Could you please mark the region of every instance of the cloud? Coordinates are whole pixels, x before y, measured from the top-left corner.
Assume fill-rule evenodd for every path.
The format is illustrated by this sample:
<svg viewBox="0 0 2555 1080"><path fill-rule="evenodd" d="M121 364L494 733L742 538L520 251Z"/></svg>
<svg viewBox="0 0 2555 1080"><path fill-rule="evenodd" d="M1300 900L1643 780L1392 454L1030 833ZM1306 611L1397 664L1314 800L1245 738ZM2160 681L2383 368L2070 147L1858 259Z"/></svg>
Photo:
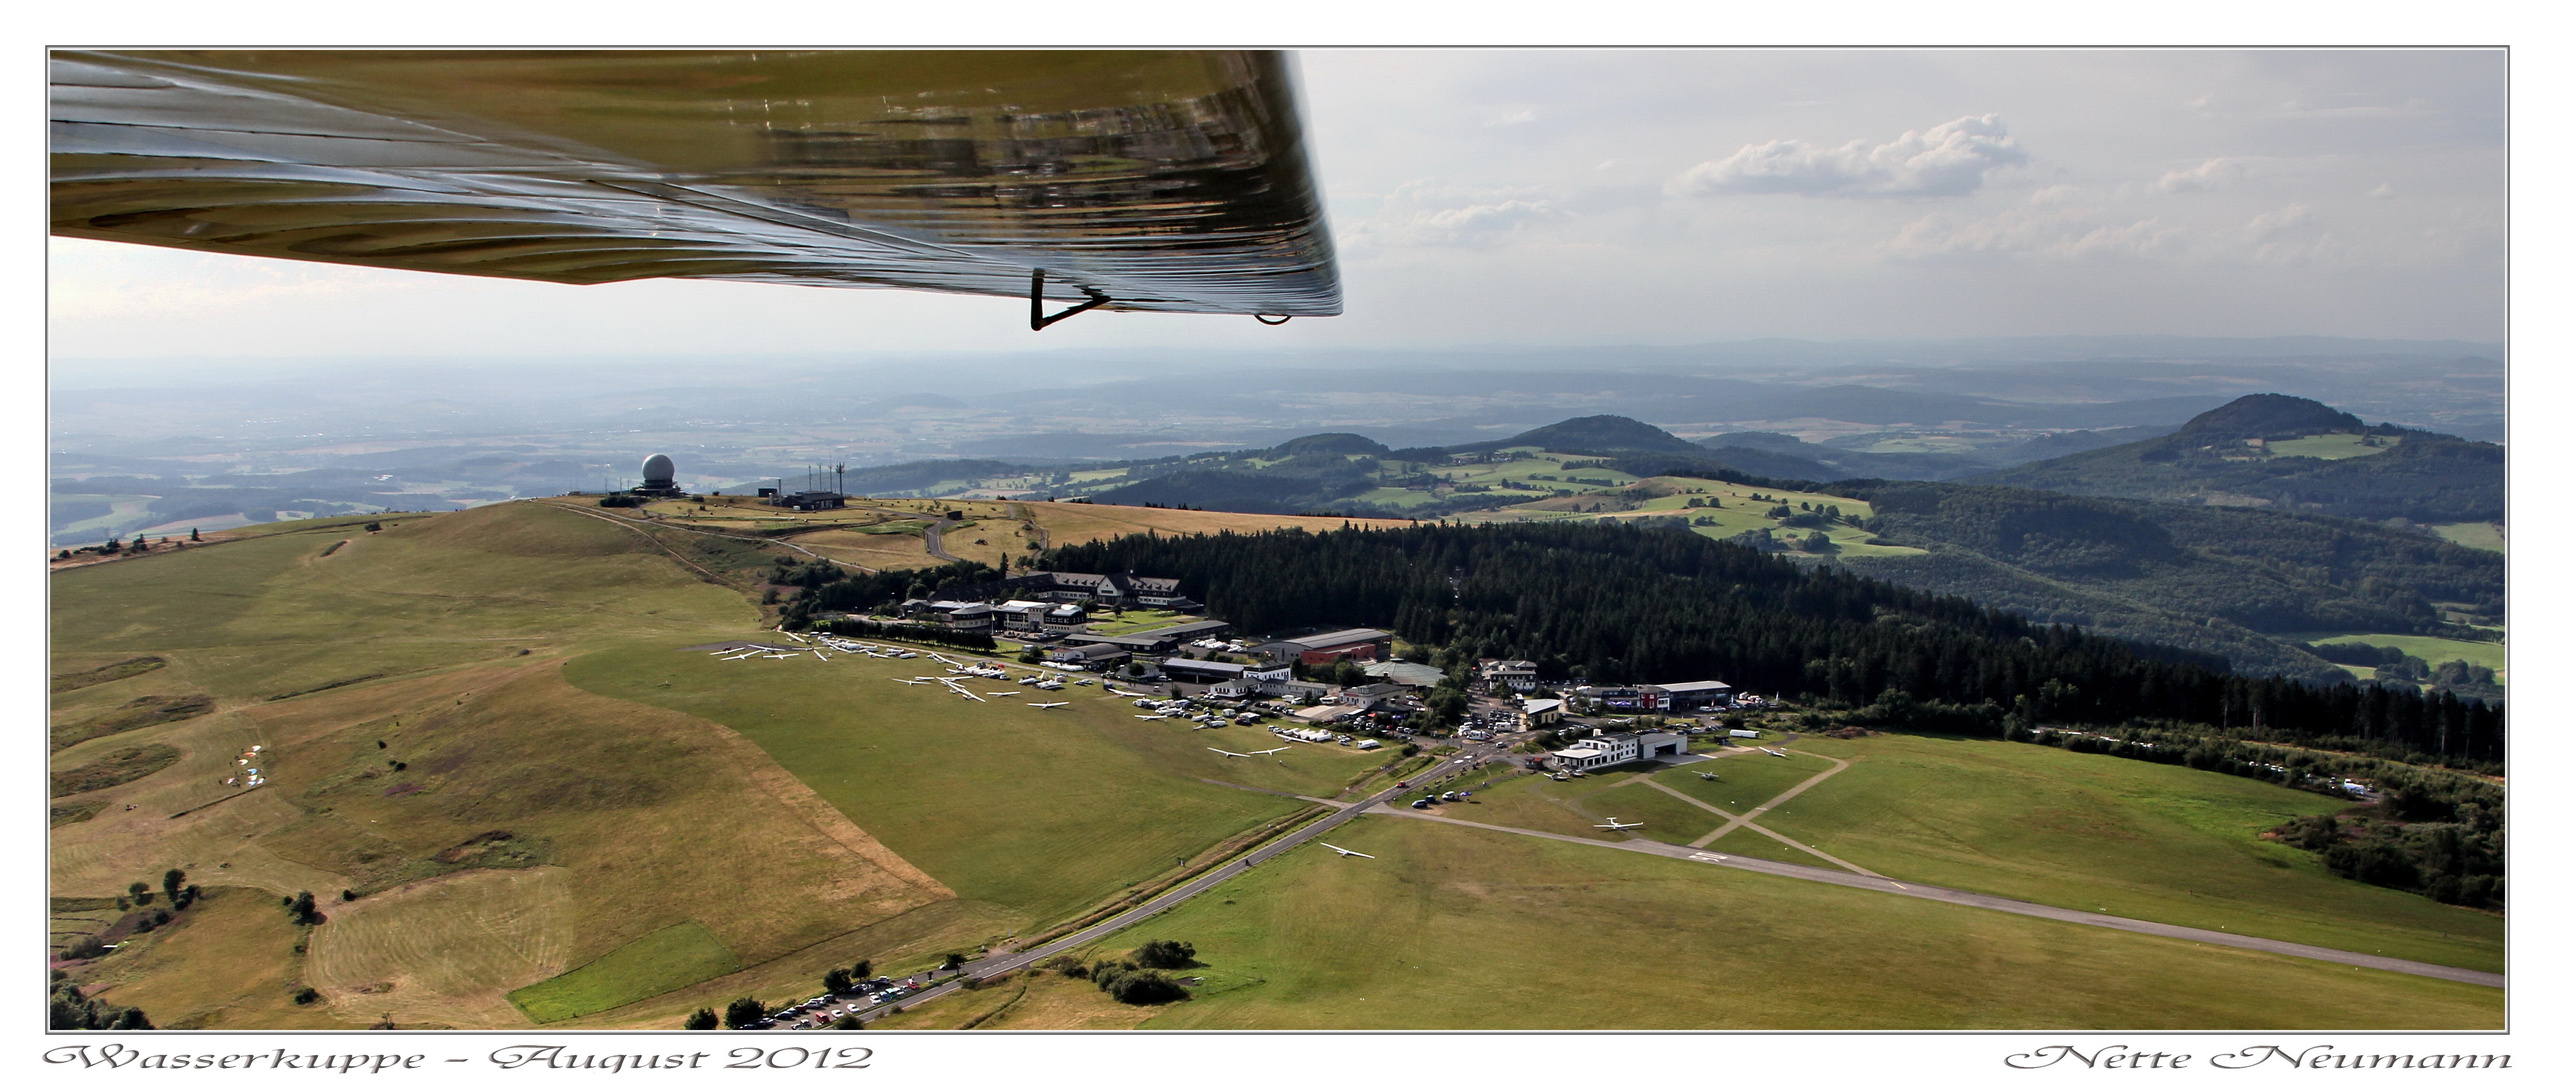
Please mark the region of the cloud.
<svg viewBox="0 0 2555 1080"><path fill-rule="evenodd" d="M2181 252L2186 242L2185 231L2152 217L2126 223L2099 221L2090 211L2079 209L2050 210L2034 203L1987 218L1963 222L1946 213L1931 213L1904 227L1898 235L1879 245L1879 253L1888 258L1906 261L2013 259L2067 261L2100 258L2150 258Z"/></svg>
<svg viewBox="0 0 2555 1080"><path fill-rule="evenodd" d="M2258 243L2286 237L2295 237L2310 227L2314 221L2311 211L2305 205L2293 203L2277 211L2267 212L2256 217L2245 226L2243 232L2246 238Z"/></svg>
<svg viewBox="0 0 2555 1080"><path fill-rule="evenodd" d="M1537 121L1537 113L1530 109L1521 109L1508 112L1485 122L1481 125L1486 128L1522 125Z"/></svg>
<svg viewBox="0 0 2555 1080"><path fill-rule="evenodd" d="M2378 199L2392 199L2396 194L2390 183L2382 182L2366 193L2368 197Z"/></svg>
<svg viewBox="0 0 2555 1080"><path fill-rule="evenodd" d="M2212 158L2191 169L2167 172L2149 186L2152 191L2170 194L2217 190L2247 175L2245 167L2230 158Z"/></svg>
<svg viewBox="0 0 2555 1080"><path fill-rule="evenodd" d="M1350 224L1342 231L1350 242L1388 246L1468 245L1491 242L1519 232L1537 223L1565 219L1571 215L1540 189L1524 188L1477 189L1445 186L1425 181L1405 183L1384 199L1377 212Z"/></svg>
<svg viewBox="0 0 2555 1080"><path fill-rule="evenodd" d="M1977 191L1991 170L2026 163L2029 155L2011 138L1998 114L1961 117L1921 133L1911 131L1888 143L1874 144L1859 140L1825 150L1794 140L1781 140L1745 146L1727 158L1694 166L1667 183L1669 194L1700 196L1739 194L1792 194L1849 197L1958 196Z"/></svg>

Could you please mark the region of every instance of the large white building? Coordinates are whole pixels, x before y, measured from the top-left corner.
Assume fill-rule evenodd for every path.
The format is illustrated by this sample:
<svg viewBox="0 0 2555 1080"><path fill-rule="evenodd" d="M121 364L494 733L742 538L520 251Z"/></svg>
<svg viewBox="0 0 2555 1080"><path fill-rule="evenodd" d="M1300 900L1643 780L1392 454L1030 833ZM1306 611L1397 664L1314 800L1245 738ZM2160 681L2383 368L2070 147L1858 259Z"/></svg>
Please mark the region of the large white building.
<svg viewBox="0 0 2555 1080"><path fill-rule="evenodd" d="M1633 761L1651 759L1664 755L1681 755L1686 753L1688 743L1685 735L1667 732L1645 732L1603 735L1579 740L1570 747L1554 753L1556 764L1562 768L1585 771Z"/></svg>

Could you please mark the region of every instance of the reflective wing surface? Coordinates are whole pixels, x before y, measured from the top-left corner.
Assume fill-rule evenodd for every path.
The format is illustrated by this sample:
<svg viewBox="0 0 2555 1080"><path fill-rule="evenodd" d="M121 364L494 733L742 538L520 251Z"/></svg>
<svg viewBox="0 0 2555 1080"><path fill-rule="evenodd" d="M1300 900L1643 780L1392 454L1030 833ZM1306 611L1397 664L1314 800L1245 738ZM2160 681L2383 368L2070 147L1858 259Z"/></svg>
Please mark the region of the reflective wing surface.
<svg viewBox="0 0 2555 1080"><path fill-rule="evenodd" d="M1329 316L1341 311L1338 275L1282 56L1251 52L732 52L62 51L51 56L52 232L58 235L317 261L580 284L651 278L691 278L1028 296L1035 270L1053 299L1079 303L1095 290L1118 309Z"/></svg>

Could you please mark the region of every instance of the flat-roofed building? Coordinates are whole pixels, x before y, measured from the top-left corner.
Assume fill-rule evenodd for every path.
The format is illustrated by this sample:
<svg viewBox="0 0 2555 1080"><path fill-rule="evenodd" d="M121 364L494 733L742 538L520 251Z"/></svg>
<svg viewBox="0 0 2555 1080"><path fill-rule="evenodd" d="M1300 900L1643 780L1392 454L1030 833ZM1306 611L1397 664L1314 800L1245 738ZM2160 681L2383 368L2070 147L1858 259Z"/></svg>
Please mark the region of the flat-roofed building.
<svg viewBox="0 0 2555 1080"><path fill-rule="evenodd" d="M1733 699L1733 688L1720 681L1698 681L1661 684L1659 688L1668 695L1668 711L1685 711L1707 707L1728 707Z"/></svg>
<svg viewBox="0 0 2555 1080"><path fill-rule="evenodd" d="M1162 670L1176 680L1191 682L1218 682L1226 680L1238 680L1278 687L1289 681L1291 668L1287 665L1269 663L1245 664L1199 660L1185 657L1169 657L1160 662Z"/></svg>
<svg viewBox="0 0 2555 1080"><path fill-rule="evenodd" d="M1363 661L1373 661L1389 649L1391 634L1387 631L1361 628L1308 635L1268 642L1253 651L1282 662L1328 663L1344 658Z"/></svg>

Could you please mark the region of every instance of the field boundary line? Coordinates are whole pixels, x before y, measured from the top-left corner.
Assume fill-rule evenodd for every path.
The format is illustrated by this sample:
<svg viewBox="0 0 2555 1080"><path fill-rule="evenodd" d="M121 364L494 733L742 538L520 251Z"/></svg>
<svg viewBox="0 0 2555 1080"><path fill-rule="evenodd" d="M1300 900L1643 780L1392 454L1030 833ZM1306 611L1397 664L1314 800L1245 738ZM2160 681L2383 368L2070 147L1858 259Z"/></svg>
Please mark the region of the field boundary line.
<svg viewBox="0 0 2555 1080"><path fill-rule="evenodd" d="M843 848L847 853L864 860L888 876L924 892L928 902L959 898L955 891L893 851L802 782L751 740L716 721L703 720L717 738L739 755L736 761L747 782L780 802L811 827Z"/></svg>

